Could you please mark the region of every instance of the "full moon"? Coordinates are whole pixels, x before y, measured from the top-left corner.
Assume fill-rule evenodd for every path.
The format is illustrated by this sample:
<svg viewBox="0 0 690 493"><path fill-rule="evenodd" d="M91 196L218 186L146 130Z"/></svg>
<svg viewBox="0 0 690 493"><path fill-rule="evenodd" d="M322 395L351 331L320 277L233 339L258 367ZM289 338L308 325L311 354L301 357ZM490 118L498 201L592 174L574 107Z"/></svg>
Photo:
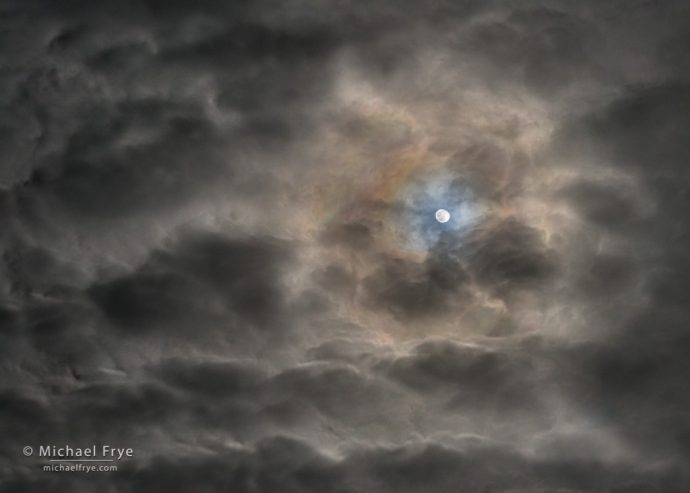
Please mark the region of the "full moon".
<svg viewBox="0 0 690 493"><path fill-rule="evenodd" d="M443 209L438 209L435 213L435 219L440 223L445 223L449 221L450 219L450 214L447 210Z"/></svg>

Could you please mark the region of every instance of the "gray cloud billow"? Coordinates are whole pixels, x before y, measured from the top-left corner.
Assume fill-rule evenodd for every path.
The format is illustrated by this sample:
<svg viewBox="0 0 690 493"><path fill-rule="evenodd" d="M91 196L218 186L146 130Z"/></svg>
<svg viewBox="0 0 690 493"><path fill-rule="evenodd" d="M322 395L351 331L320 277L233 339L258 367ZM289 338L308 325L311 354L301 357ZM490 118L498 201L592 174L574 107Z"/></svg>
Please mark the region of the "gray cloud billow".
<svg viewBox="0 0 690 493"><path fill-rule="evenodd" d="M690 341L686 324L690 317L690 173L690 87L687 59L690 12L683 2L375 2L364 4L301 2L50 2L31 0L0 6L0 157L0 492L181 491L284 492L679 493L690 490ZM135 456L118 462L118 472L43 472L40 458L23 456L23 446L54 445L80 447L101 444L134 448ZM472 222L444 230L432 217L438 207L461 211L436 192L460 183L472 193ZM426 183L423 195L409 192Z"/></svg>

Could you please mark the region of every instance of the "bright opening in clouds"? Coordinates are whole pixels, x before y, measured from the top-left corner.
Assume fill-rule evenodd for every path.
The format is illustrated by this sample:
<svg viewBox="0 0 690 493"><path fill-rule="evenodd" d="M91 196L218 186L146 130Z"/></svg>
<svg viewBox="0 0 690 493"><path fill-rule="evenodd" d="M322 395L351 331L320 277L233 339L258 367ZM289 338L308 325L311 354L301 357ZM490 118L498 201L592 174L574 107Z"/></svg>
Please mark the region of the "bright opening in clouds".
<svg viewBox="0 0 690 493"><path fill-rule="evenodd" d="M476 197L469 184L460 176L454 176L448 173L436 173L429 171L414 177L401 189L397 198L400 203L399 225L403 246L418 250L426 250L436 245L443 236L452 236L460 243L466 234L481 221L485 208L480 198Z"/></svg>

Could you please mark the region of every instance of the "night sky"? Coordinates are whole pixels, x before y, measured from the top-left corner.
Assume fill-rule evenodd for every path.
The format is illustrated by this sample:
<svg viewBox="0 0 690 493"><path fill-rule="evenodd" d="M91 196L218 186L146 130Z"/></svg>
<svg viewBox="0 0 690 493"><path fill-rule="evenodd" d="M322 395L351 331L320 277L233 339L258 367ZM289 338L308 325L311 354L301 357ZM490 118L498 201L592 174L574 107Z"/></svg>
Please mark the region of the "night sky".
<svg viewBox="0 0 690 493"><path fill-rule="evenodd" d="M0 492L64 493L688 493L690 485L690 5L687 1L277 0L4 0L0 10ZM22 454L23 447L94 445L133 448L112 473L43 471L44 458ZM439 208L451 214L447 223L435 220Z"/></svg>

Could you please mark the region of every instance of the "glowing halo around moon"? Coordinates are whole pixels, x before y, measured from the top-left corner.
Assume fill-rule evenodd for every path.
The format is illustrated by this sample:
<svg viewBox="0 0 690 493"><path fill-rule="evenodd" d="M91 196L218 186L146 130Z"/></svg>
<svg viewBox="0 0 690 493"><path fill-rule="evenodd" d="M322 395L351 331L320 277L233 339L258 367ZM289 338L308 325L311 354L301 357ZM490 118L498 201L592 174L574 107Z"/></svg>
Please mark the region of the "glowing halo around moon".
<svg viewBox="0 0 690 493"><path fill-rule="evenodd" d="M435 219L440 223L446 223L450 220L451 216L449 212L445 209L438 209L435 213Z"/></svg>

